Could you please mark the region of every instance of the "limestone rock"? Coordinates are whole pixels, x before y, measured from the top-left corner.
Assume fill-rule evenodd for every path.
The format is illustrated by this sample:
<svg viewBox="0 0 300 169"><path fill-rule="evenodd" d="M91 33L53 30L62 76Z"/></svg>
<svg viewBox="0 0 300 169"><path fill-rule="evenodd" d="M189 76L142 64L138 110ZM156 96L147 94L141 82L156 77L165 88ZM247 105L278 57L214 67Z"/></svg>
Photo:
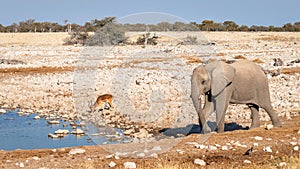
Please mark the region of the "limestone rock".
<svg viewBox="0 0 300 169"><path fill-rule="evenodd" d="M205 166L206 164L206 162L204 160L200 159L195 159L194 162L194 164L202 166Z"/></svg>
<svg viewBox="0 0 300 169"><path fill-rule="evenodd" d="M74 148L76 149L71 149L69 153L69 155L82 154L86 152L86 150L81 148Z"/></svg>
<svg viewBox="0 0 300 169"><path fill-rule="evenodd" d="M135 169L136 167L136 163L132 162L125 162L124 165L125 168L128 169Z"/></svg>

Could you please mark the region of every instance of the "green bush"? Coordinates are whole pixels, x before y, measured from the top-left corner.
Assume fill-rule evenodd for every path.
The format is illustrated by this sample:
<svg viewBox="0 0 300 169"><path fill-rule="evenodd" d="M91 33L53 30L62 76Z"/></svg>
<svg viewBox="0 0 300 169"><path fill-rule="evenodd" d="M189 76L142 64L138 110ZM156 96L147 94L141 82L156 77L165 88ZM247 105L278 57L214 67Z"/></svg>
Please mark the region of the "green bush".
<svg viewBox="0 0 300 169"><path fill-rule="evenodd" d="M96 31L95 34L89 37L86 42L86 45L91 46L105 46L116 45L122 43L124 43L126 40L125 34L125 30L119 25L111 23L104 26Z"/></svg>

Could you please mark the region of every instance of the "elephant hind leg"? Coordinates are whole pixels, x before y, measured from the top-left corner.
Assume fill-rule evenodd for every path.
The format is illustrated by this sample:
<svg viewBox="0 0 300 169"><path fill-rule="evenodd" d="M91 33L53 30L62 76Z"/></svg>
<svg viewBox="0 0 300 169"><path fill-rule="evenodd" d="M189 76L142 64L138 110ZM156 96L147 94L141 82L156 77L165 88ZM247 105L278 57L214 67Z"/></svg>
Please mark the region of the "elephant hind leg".
<svg viewBox="0 0 300 169"><path fill-rule="evenodd" d="M256 128L260 126L259 119L259 106L254 104L249 104L248 107L250 108L251 112L252 123L250 129Z"/></svg>
<svg viewBox="0 0 300 169"><path fill-rule="evenodd" d="M266 106L262 106L262 108L264 108L270 117L272 121L272 124L276 127L281 127L282 125L282 124L279 117L275 112L271 105L272 104L270 104Z"/></svg>

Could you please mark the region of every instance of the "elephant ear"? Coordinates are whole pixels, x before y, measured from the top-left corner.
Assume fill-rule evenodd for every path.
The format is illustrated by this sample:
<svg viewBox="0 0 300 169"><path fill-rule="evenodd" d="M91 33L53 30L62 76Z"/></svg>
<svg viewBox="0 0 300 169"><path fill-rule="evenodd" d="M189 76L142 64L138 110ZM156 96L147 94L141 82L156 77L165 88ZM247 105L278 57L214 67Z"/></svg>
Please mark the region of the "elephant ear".
<svg viewBox="0 0 300 169"><path fill-rule="evenodd" d="M213 96L216 96L220 94L226 87L228 85L233 81L235 74L235 68L227 64L220 61L216 61L209 64L208 64L207 68L208 72L211 72L210 77L211 75L211 91Z"/></svg>

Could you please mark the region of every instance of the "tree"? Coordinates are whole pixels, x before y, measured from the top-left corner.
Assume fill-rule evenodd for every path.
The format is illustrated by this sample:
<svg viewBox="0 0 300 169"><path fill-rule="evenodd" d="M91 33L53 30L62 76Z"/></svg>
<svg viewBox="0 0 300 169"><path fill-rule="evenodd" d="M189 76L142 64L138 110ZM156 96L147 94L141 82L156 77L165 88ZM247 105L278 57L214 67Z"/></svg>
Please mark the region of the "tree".
<svg viewBox="0 0 300 169"><path fill-rule="evenodd" d="M125 35L125 31L122 27L122 26L117 24L111 23L112 24L108 24L97 30L93 36L89 37L86 41L86 45L91 46L106 46L115 45L126 41Z"/></svg>
<svg viewBox="0 0 300 169"><path fill-rule="evenodd" d="M224 27L225 25L226 31L237 31L239 26L234 22L232 21L227 21L223 22Z"/></svg>
<svg viewBox="0 0 300 169"><path fill-rule="evenodd" d="M210 20L203 20L201 24L199 26L201 30L206 31L212 31L214 27L215 26L214 21Z"/></svg>

